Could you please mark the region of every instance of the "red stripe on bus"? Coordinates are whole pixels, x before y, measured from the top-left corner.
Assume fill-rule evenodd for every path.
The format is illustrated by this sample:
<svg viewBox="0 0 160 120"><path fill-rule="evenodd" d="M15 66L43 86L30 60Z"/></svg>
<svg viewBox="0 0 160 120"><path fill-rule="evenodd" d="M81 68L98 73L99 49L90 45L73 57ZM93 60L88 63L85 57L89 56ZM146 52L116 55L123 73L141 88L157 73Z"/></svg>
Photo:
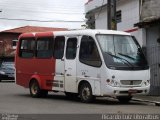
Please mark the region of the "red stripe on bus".
<svg viewBox="0 0 160 120"><path fill-rule="evenodd" d="M88 2L84 4L86 5L90 2L94 0L88 0Z"/></svg>
<svg viewBox="0 0 160 120"><path fill-rule="evenodd" d="M133 32L134 32L138 30L140 28L132 28L134 29L127 30L124 32L130 32L128 33Z"/></svg>

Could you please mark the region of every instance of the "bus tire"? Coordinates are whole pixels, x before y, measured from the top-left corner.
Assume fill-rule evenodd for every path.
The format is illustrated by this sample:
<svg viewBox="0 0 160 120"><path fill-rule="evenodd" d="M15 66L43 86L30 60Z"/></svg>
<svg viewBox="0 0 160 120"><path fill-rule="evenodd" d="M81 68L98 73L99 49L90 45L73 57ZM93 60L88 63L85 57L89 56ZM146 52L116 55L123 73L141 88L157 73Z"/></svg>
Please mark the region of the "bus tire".
<svg viewBox="0 0 160 120"><path fill-rule="evenodd" d="M87 103L93 102L94 98L95 98L92 94L92 90L90 84L86 82L82 84L81 83L79 94L80 94L80 98L82 102Z"/></svg>
<svg viewBox="0 0 160 120"><path fill-rule="evenodd" d="M132 98L132 96L118 96L117 99L118 99L120 103L128 103Z"/></svg>
<svg viewBox="0 0 160 120"><path fill-rule="evenodd" d="M48 91L44 90L41 90L39 85L37 81L36 80L32 80L30 83L29 87L30 89L30 94L33 98L46 97L48 95Z"/></svg>

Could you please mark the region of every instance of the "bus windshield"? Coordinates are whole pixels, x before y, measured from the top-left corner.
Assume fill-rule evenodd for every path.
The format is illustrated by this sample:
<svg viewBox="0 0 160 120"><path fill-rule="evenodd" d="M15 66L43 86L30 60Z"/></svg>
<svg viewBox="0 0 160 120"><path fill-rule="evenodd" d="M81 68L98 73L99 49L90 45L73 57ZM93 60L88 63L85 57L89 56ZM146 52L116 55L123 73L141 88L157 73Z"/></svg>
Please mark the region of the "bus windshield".
<svg viewBox="0 0 160 120"><path fill-rule="evenodd" d="M106 64L108 68L112 69L123 70L140 70L147 69L149 68L146 60L140 46L134 37L125 35L107 35L97 34L96 37L102 50L104 59Z"/></svg>

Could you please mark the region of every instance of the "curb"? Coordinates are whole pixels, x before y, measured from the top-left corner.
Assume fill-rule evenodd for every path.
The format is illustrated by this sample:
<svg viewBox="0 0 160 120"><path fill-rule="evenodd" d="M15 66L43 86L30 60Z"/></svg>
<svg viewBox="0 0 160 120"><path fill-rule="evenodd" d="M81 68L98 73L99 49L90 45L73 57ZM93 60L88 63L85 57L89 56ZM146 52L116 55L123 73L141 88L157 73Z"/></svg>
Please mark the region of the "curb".
<svg viewBox="0 0 160 120"><path fill-rule="evenodd" d="M153 101L141 99L132 98L133 101L146 102L150 103L154 103L155 106L160 106L160 102L156 101Z"/></svg>

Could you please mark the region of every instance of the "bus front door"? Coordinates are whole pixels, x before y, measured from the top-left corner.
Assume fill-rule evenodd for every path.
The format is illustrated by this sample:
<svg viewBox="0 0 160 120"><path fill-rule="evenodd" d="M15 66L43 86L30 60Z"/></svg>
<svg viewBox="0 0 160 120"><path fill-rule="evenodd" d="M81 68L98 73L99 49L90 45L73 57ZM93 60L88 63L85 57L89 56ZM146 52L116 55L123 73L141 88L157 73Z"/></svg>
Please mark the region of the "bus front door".
<svg viewBox="0 0 160 120"><path fill-rule="evenodd" d="M65 91L68 92L74 92L72 93L76 92L76 73L77 75L76 70L76 62L77 46L78 41L77 37L71 37L73 38L68 38L67 42L65 59Z"/></svg>

